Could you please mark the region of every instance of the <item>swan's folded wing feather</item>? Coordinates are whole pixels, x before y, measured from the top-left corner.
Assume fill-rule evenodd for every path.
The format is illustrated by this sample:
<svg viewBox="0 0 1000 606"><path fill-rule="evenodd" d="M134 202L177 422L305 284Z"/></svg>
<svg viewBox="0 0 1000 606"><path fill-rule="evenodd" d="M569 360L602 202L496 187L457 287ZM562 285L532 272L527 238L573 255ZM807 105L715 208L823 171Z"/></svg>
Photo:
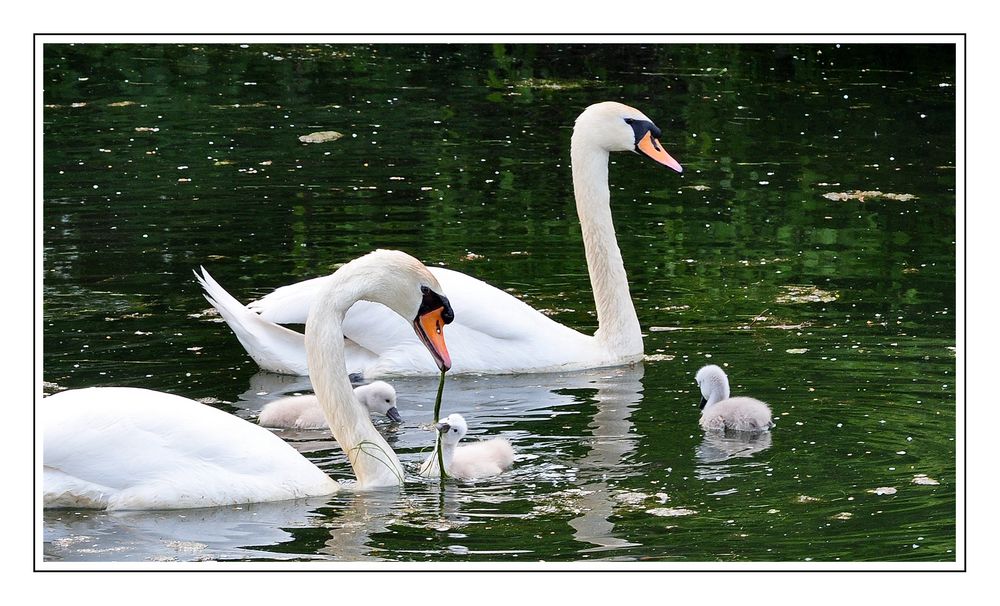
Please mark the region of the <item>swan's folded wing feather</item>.
<svg viewBox="0 0 1000 606"><path fill-rule="evenodd" d="M483 281L457 271L436 267L428 267L442 285L456 312L455 322L485 335L501 340L533 340L546 333L563 334L581 334L556 322L512 295Z"/></svg>
<svg viewBox="0 0 1000 606"><path fill-rule="evenodd" d="M327 275L280 287L256 301L249 303L246 307L250 310L260 315L263 319L280 324L305 324L313 301L318 299L323 290L331 280L332 275Z"/></svg>
<svg viewBox="0 0 1000 606"><path fill-rule="evenodd" d="M508 293L485 282L457 271L439 267L427 267L440 283L453 308L461 310L455 322L483 334L500 339L530 338L536 336L538 329L575 332L559 324ZM306 323L310 306L330 280L330 276L324 276L281 287L247 306L266 320L278 323ZM378 342L397 337L411 329L404 320L382 305L360 301L348 313L344 326L345 336L376 352L374 347L364 342L366 332L377 331L370 338Z"/></svg>

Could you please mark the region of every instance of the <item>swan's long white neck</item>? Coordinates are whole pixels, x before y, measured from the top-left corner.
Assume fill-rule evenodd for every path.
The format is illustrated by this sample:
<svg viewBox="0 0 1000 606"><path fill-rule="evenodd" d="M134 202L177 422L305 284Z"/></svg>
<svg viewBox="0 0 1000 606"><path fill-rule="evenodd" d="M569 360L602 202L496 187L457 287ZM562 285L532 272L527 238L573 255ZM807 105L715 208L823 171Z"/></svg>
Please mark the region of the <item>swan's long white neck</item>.
<svg viewBox="0 0 1000 606"><path fill-rule="evenodd" d="M609 351L622 356L641 356L643 352L641 329L629 291L628 281L621 253L616 238L610 207L610 193L608 181L609 151L590 144L575 131L571 143L571 156L574 190L592 288L597 312L598 328L594 335Z"/></svg>
<svg viewBox="0 0 1000 606"><path fill-rule="evenodd" d="M306 325L305 340L310 379L327 421L336 440L348 457L360 486L364 488L402 484L404 472L398 457L372 424L366 407L359 402L350 384L346 371L342 323L347 310L359 299L372 300L365 292L366 281L355 279L352 273L343 276L338 272L323 295L312 305Z"/></svg>

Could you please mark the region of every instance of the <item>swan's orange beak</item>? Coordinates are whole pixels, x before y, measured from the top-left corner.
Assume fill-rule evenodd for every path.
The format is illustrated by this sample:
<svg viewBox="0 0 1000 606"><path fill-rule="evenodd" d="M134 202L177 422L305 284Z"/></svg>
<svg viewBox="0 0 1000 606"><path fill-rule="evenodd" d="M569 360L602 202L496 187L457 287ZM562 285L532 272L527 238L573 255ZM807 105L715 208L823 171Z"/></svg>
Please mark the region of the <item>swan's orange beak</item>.
<svg viewBox="0 0 1000 606"><path fill-rule="evenodd" d="M444 316L447 307L439 307L419 315L413 322L414 330L422 342L432 355L439 369L443 371L449 370L452 364L444 337L444 326L446 322Z"/></svg>
<svg viewBox="0 0 1000 606"><path fill-rule="evenodd" d="M681 165L675 160L663 149L658 140L653 137L652 133L647 131L636 145L637 150L659 163L669 167L679 173L683 172Z"/></svg>

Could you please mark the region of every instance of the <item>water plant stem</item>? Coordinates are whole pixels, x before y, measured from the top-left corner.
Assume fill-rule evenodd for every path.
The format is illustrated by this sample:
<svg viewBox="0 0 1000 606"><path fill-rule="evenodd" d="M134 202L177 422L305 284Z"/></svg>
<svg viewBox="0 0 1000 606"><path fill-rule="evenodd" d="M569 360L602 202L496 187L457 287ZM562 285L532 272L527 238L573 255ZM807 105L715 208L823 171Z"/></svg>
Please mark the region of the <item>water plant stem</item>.
<svg viewBox="0 0 1000 606"><path fill-rule="evenodd" d="M434 420L435 424L440 423L440 410L445 380L445 372L447 371L442 370L441 374L436 398L434 408ZM439 430L437 433L437 452L440 474L441 483L443 484L446 478L446 474L443 462L443 453L441 443L441 434Z"/></svg>

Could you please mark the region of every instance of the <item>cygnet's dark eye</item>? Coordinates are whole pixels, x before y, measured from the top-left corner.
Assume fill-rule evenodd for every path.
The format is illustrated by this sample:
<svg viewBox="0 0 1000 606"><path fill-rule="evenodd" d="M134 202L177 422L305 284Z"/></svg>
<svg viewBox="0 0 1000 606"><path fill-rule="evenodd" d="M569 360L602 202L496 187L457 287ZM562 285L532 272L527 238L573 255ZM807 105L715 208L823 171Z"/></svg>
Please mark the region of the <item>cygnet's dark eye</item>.
<svg viewBox="0 0 1000 606"><path fill-rule="evenodd" d="M387 403L390 403L390 399L385 399L386 404Z"/></svg>

